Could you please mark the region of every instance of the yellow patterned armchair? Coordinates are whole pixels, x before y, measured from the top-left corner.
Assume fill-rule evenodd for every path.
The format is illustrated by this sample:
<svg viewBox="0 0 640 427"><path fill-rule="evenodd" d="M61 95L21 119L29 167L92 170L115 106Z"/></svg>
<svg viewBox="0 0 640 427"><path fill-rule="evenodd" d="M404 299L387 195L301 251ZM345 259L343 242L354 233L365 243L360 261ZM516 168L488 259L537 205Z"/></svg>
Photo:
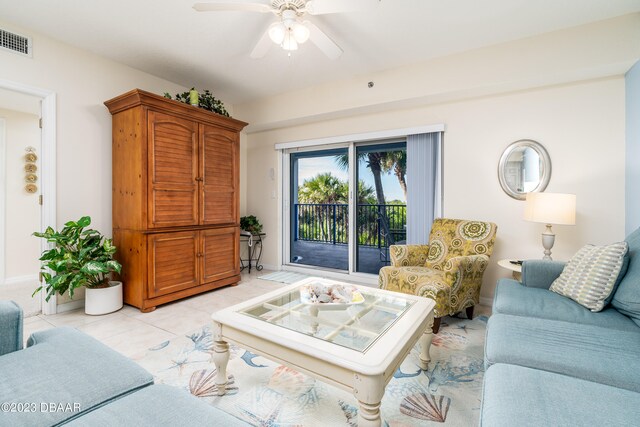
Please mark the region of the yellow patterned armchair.
<svg viewBox="0 0 640 427"><path fill-rule="evenodd" d="M426 297L435 301L433 333L438 333L441 318L448 315L453 315L465 310L468 318L472 319L474 306L478 303L483 274L487 266L493 248L497 227L494 223L440 218L433 222L428 245L390 245L391 266L383 267L379 273L379 288Z"/></svg>

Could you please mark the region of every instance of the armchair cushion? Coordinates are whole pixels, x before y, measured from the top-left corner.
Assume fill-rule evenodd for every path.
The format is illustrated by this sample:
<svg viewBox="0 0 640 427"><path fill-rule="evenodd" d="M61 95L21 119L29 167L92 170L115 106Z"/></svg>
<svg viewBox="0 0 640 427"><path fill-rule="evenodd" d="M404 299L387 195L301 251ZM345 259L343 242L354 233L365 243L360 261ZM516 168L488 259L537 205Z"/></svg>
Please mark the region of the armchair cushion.
<svg viewBox="0 0 640 427"><path fill-rule="evenodd" d="M0 301L0 355L6 354L16 351L21 350L23 346L23 311L14 301Z"/></svg>
<svg viewBox="0 0 640 427"><path fill-rule="evenodd" d="M392 266L396 267L409 266L423 266L426 261L429 249L429 245L390 245L389 249Z"/></svg>
<svg viewBox="0 0 640 427"><path fill-rule="evenodd" d="M429 241L429 250L425 266L432 269L442 270L450 258L458 256L475 255L485 255L490 256L492 252L496 228L495 224L489 222L471 221L439 218L435 220L432 226Z"/></svg>

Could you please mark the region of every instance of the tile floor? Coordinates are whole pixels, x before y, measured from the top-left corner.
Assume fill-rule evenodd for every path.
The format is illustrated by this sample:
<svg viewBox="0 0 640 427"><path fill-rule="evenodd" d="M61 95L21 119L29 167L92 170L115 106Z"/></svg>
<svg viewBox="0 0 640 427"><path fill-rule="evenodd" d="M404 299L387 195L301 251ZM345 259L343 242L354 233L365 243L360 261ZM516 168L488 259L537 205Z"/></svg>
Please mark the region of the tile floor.
<svg viewBox="0 0 640 427"><path fill-rule="evenodd" d="M151 313L142 313L136 308L126 305L117 312L101 316L89 316L81 309L49 316L39 315L26 318L24 324L24 333L25 341L32 332L62 326L71 326L83 331L124 355L134 359L144 356L148 348L180 335L193 331L210 321L211 313L221 309L287 285L287 284L258 279L258 277L269 273L265 270L258 272L254 270L251 274L243 273L241 282L236 286L227 287L161 306ZM489 307L477 307L477 315L490 313Z"/></svg>
<svg viewBox="0 0 640 427"><path fill-rule="evenodd" d="M122 354L135 359L144 355L148 348L170 339L197 329L211 320L211 313L223 308L287 285L283 283L262 280L257 277L270 273L266 271L257 272L253 270L251 274L243 273L241 282L236 286L227 287L161 306L151 313L142 313L136 308L126 305L117 312L101 316L89 316L81 309L53 315L40 315L24 318L24 334L25 342L32 332L62 326L74 327L92 336Z"/></svg>

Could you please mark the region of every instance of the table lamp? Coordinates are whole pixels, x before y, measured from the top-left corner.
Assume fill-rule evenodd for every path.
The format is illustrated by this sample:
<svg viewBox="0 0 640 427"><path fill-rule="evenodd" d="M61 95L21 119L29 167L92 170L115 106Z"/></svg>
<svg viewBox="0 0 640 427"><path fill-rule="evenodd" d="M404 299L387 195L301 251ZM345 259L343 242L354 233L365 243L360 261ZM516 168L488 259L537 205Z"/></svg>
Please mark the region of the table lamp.
<svg viewBox="0 0 640 427"><path fill-rule="evenodd" d="M551 228L551 224L564 225L575 225L576 201L576 195L571 194L531 192L526 195L524 219L528 221L537 222L546 224L546 228L542 235L542 243L545 250L543 260L551 260L551 248L554 246L555 236Z"/></svg>

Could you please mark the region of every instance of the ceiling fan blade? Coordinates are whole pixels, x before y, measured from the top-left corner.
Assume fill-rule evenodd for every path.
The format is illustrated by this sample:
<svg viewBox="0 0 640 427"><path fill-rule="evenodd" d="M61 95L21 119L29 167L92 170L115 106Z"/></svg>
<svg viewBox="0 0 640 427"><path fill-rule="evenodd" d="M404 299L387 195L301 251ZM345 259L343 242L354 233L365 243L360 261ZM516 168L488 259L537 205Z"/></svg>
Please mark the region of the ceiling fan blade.
<svg viewBox="0 0 640 427"><path fill-rule="evenodd" d="M262 36L252 51L250 55L251 58L258 59L264 57L274 43L270 40L268 28Z"/></svg>
<svg viewBox="0 0 640 427"><path fill-rule="evenodd" d="M214 3L195 3L192 8L199 12L216 11L244 11L266 13L274 11L269 5L260 3L243 3L221 2Z"/></svg>
<svg viewBox="0 0 640 427"><path fill-rule="evenodd" d="M305 6L305 10L311 15L316 15L336 13L344 13L364 10L373 7L379 3L379 0L309 0Z"/></svg>
<svg viewBox="0 0 640 427"><path fill-rule="evenodd" d="M328 57L333 60L337 59L344 51L321 30L314 24L309 21L304 21L303 24L309 29L310 33L309 39L313 43Z"/></svg>

